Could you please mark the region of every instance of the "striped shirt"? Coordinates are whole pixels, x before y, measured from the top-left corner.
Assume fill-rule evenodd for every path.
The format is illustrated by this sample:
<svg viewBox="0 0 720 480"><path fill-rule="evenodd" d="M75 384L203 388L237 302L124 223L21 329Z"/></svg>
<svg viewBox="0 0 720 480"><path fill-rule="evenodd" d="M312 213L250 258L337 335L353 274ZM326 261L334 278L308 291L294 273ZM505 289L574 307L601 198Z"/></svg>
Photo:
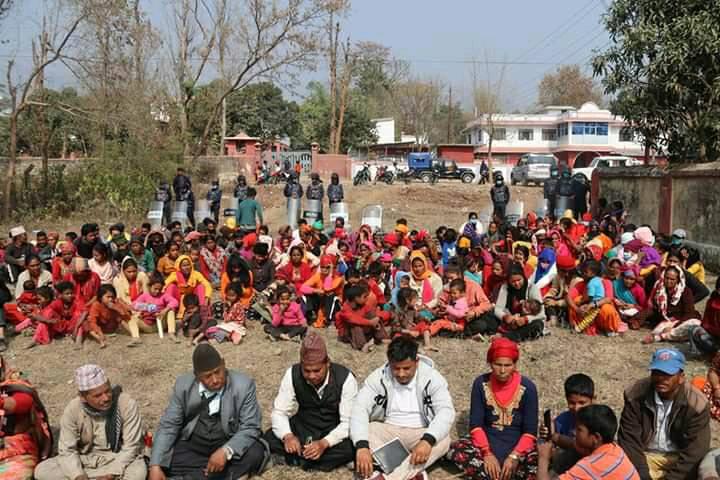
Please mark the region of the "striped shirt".
<svg viewBox="0 0 720 480"><path fill-rule="evenodd" d="M564 474L558 476L562 480L597 480L601 479L614 480L639 480L640 478L634 466L624 452L621 447L614 443L609 443L601 446L595 450L589 455L583 458Z"/></svg>

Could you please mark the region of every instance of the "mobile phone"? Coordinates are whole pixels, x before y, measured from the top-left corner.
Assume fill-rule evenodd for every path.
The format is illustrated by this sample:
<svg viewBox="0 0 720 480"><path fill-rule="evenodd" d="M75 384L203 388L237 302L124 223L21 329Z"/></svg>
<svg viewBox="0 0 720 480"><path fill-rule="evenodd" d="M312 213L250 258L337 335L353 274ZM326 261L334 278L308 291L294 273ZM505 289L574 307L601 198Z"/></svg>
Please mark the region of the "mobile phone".
<svg viewBox="0 0 720 480"><path fill-rule="evenodd" d="M544 416L543 421L546 428L548 432L548 436L550 436L550 432L552 431L552 413L550 409L546 409L544 412Z"/></svg>

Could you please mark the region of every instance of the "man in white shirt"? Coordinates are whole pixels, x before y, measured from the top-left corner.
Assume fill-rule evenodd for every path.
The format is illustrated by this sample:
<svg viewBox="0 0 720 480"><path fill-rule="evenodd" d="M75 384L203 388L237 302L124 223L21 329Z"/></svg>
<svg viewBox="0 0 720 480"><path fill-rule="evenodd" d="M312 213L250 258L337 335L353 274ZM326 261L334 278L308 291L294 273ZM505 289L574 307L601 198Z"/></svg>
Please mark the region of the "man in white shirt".
<svg viewBox="0 0 720 480"><path fill-rule="evenodd" d="M354 461L354 449L349 437L349 422L353 402L357 393L357 383L353 374L344 366L330 362L324 340L313 331L303 341L300 353L300 362L287 369L274 402L271 419L273 427L264 434L273 454L284 456L285 464L301 467L305 470L329 471Z"/></svg>
<svg viewBox="0 0 720 480"><path fill-rule="evenodd" d="M455 411L446 380L434 367L431 359L418 355L418 345L410 336L398 336L390 343L387 353L388 363L371 373L358 394L352 410L350 432L356 448L356 471L363 478L402 480L426 478L425 470L447 453L450 443L449 433L455 418ZM395 438L399 439L410 454L401 465L390 472L373 472L372 452Z"/></svg>

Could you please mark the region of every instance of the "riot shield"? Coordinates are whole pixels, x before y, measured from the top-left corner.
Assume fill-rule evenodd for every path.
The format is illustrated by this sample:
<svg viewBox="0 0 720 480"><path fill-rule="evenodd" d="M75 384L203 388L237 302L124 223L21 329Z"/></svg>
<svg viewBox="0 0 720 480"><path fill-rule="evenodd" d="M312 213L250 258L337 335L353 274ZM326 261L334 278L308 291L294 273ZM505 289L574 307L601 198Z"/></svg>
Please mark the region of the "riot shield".
<svg viewBox="0 0 720 480"><path fill-rule="evenodd" d="M287 209L287 216L288 224L291 228L295 229L301 216L302 199L298 198L288 198L286 203Z"/></svg>
<svg viewBox="0 0 720 480"><path fill-rule="evenodd" d="M322 200L306 199L305 206L303 213L303 218L311 225L318 220L322 221L323 217L323 207Z"/></svg>
<svg viewBox="0 0 720 480"><path fill-rule="evenodd" d="M148 212L146 217L152 228L154 230L158 229L162 226L164 213L164 202L160 201L151 201L150 203Z"/></svg>
<svg viewBox="0 0 720 480"><path fill-rule="evenodd" d="M189 224L188 215L188 201L174 201L173 205L171 217L172 221L177 221L181 223L182 228L185 228Z"/></svg>
<svg viewBox="0 0 720 480"><path fill-rule="evenodd" d="M516 201L512 201L507 205L506 210L506 219L510 224L515 225L519 219L524 216L524 202Z"/></svg>
<svg viewBox="0 0 720 480"><path fill-rule="evenodd" d="M555 217L560 219L565 211L572 208L572 204L571 197L563 196L558 196L556 202Z"/></svg>
<svg viewBox="0 0 720 480"><path fill-rule="evenodd" d="M349 212L348 204L344 202L339 202L335 203L330 203L330 223L333 228L337 218L343 218L345 222L345 226L347 227L350 225Z"/></svg>
<svg viewBox="0 0 720 480"><path fill-rule="evenodd" d="M194 217L200 222L201 222L207 218L214 218L210 210L209 200L204 199L196 200L196 204L194 213Z"/></svg>
<svg viewBox="0 0 720 480"><path fill-rule="evenodd" d="M222 210L223 224L227 226L235 227L236 216L239 203L238 198L234 197L227 198L229 199L224 199L223 203L227 206Z"/></svg>
<svg viewBox="0 0 720 480"><path fill-rule="evenodd" d="M382 230L383 207L380 205L373 205L365 207L362 211L362 216L361 225L368 225L374 230Z"/></svg>

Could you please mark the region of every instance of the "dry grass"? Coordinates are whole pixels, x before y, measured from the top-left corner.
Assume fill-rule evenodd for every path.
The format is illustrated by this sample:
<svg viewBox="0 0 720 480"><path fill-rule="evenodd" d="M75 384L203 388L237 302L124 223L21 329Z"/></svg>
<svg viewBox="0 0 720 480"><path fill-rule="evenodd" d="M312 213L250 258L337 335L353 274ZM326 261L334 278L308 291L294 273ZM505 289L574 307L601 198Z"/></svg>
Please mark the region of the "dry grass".
<svg viewBox="0 0 720 480"><path fill-rule="evenodd" d="M108 348L101 351L94 342L86 342L84 350L76 351L68 340L54 342L51 346L25 350L29 338L15 337L6 356L12 366L22 370L37 387L49 410L53 425L57 425L64 406L76 392L72 383L74 369L83 363L94 362L104 367L111 379L139 401L146 424L153 429L166 404L171 387L177 375L191 369L191 348L152 336L143 336L144 346L134 349L127 348L128 338L121 336L110 340ZM613 338L577 336L563 330L554 330L551 336L522 345L519 366L521 372L537 384L540 394L540 406L558 412L564 408L563 381L570 373L583 372L592 376L596 383L598 401L610 405L619 415L622 405L622 390L631 382L648 374L647 366L654 347L640 344L641 334L632 332L622 337ZM351 217L357 219L364 204L379 203L385 205L385 221L388 226L396 217L405 216L412 226L432 229L441 224L460 226L470 209L479 209L488 203L487 187L442 184L434 187L410 186L347 188L351 201ZM272 402L285 369L299 359L299 346L294 343L269 343L256 323L244 341L237 347L225 344L218 346L230 368L241 370L256 379L259 400L263 411L263 426L268 429ZM458 414L453 437L466 432L470 390L473 379L486 370L485 356L487 344L438 338L436 342L441 351L431 355L439 369L448 380ZM348 366L360 380L384 362L384 351L380 348L367 355L350 350L348 346L337 342L334 329L320 331L326 338L332 360ZM268 211L266 217L274 227L280 224L284 215L284 201L278 188L261 189L260 198ZM350 477L346 469L329 474L310 474L294 469L276 467L263 474L263 479L310 478L340 479ZM690 361L687 376L704 375L707 367L702 362ZM514 197L535 199L541 190L512 188ZM449 478L453 475L441 467L432 471L432 478ZM66 221L54 228L69 229L72 224ZM28 220L26 228L39 228ZM716 430L713 437L716 445L718 437Z"/></svg>

